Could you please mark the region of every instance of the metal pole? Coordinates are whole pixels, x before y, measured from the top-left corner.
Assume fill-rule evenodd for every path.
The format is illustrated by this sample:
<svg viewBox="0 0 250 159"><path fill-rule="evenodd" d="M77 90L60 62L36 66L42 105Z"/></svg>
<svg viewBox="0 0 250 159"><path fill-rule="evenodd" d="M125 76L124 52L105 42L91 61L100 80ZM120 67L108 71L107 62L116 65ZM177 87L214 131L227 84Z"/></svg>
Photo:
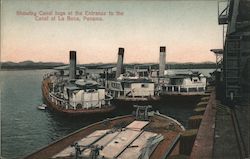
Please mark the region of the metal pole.
<svg viewBox="0 0 250 159"><path fill-rule="evenodd" d="M0 158L2 158L2 111L1 106L2 108L1 101L0 104ZM1 96L2 91L1 93L1 88L0 91L0 102L2 97Z"/></svg>
<svg viewBox="0 0 250 159"><path fill-rule="evenodd" d="M222 25L223 29L223 33L222 40L222 45L224 49L224 39L225 41L224 37L225 33L224 32L224 24Z"/></svg>

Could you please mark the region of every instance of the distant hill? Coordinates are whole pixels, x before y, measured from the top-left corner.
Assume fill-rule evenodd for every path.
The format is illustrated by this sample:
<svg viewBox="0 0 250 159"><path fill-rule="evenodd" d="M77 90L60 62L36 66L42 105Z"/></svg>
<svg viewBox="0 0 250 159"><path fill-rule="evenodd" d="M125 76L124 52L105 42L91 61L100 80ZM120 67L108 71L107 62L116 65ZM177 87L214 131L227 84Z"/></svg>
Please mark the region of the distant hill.
<svg viewBox="0 0 250 159"><path fill-rule="evenodd" d="M59 66L65 65L64 63L50 62L38 62L28 61L24 61L22 62L17 62L19 63L11 62L4 62L0 64L0 68L3 69L49 69Z"/></svg>
<svg viewBox="0 0 250 159"><path fill-rule="evenodd" d="M166 68L171 69L215 69L216 67L216 63L210 62L204 62L202 63L170 63L166 65Z"/></svg>
<svg viewBox="0 0 250 159"><path fill-rule="evenodd" d="M216 68L216 63L212 62L193 63L190 62L186 63L182 63L170 62L166 64L165 68L168 69L212 69ZM128 67L132 67L139 66L141 68L148 68L149 64L153 69L157 69L159 68L159 64L157 63L147 63L143 64L129 64L125 65Z"/></svg>
<svg viewBox="0 0 250 159"><path fill-rule="evenodd" d="M3 69L51 69L55 67L61 66L67 64L55 62L38 62L28 61L24 61L22 62L17 63L13 62L4 62L0 64L0 68ZM170 63L166 64L166 69L211 69L216 68L216 64L212 62L192 63L191 62L187 63L182 63L168 62ZM90 69L102 68L106 68L111 66L114 67L117 65L114 63L92 63L90 64L80 64L80 66L83 66ZM158 69L158 64L156 63L132 63L128 64L125 64L125 67L132 68L137 67L144 68L148 68L149 64L153 69Z"/></svg>

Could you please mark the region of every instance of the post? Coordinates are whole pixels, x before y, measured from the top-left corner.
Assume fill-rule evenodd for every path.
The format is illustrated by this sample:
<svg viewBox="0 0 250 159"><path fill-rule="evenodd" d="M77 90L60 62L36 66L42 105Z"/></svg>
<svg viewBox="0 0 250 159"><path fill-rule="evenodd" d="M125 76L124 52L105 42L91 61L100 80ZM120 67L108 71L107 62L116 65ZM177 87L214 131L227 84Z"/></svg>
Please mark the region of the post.
<svg viewBox="0 0 250 159"><path fill-rule="evenodd" d="M109 71L107 67L105 75L105 89L109 88L108 87L108 74L109 76L108 71Z"/></svg>

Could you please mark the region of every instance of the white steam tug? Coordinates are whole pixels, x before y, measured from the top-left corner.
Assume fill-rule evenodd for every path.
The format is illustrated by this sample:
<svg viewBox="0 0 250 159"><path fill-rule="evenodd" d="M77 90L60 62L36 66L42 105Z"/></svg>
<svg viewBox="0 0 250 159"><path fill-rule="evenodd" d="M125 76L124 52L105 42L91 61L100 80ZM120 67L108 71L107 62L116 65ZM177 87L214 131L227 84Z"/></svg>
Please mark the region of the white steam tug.
<svg viewBox="0 0 250 159"><path fill-rule="evenodd" d="M76 51L70 51L70 59L69 74L64 75L68 67L55 68L59 71L51 73L45 75L42 84L42 92L45 102L50 109L69 115L93 114L106 113L113 111L115 107L111 104L112 96L107 95L106 89L96 82L83 75L83 71L80 67L77 71L76 66Z"/></svg>

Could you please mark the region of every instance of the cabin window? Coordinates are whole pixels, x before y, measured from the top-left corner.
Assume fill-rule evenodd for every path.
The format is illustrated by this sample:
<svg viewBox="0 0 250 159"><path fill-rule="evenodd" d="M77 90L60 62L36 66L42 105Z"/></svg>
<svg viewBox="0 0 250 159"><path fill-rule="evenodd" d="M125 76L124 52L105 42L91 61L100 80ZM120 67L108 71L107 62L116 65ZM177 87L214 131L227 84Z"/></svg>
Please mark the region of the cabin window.
<svg viewBox="0 0 250 159"><path fill-rule="evenodd" d="M81 109L82 108L82 104L78 103L76 106L76 109Z"/></svg>
<svg viewBox="0 0 250 159"><path fill-rule="evenodd" d="M118 83L111 83L111 85L113 88L120 89L120 84Z"/></svg>
<svg viewBox="0 0 250 159"><path fill-rule="evenodd" d="M131 86L131 84L129 83L124 83L124 88L130 88Z"/></svg>
<svg viewBox="0 0 250 159"><path fill-rule="evenodd" d="M124 96L124 91L120 91L120 95L123 96Z"/></svg>
<svg viewBox="0 0 250 159"><path fill-rule="evenodd" d="M168 86L167 88L168 92L172 92L172 88L175 88L171 86Z"/></svg>
<svg viewBox="0 0 250 159"><path fill-rule="evenodd" d="M203 92L204 91L204 87L199 87L198 90L199 92Z"/></svg>
<svg viewBox="0 0 250 159"><path fill-rule="evenodd" d="M196 87L194 88L188 88L188 92L197 92L197 88Z"/></svg>
<svg viewBox="0 0 250 159"><path fill-rule="evenodd" d="M117 98L118 96L118 91L115 91L114 93L114 97Z"/></svg>
<svg viewBox="0 0 250 159"><path fill-rule="evenodd" d="M196 79L194 79L194 83L197 83L199 81Z"/></svg>
<svg viewBox="0 0 250 159"><path fill-rule="evenodd" d="M187 92L187 88L180 88L180 92Z"/></svg>
<svg viewBox="0 0 250 159"><path fill-rule="evenodd" d="M141 87L144 88L148 88L150 86L147 84L141 84Z"/></svg>
<svg viewBox="0 0 250 159"><path fill-rule="evenodd" d="M92 93L96 91L93 89L87 89L86 92L88 93Z"/></svg>
<svg viewBox="0 0 250 159"><path fill-rule="evenodd" d="M183 79L181 78L174 78L170 79L170 84L173 85L181 85L183 83Z"/></svg>
<svg viewBox="0 0 250 159"><path fill-rule="evenodd" d="M162 90L165 91L167 90L167 87L166 86L162 86Z"/></svg>

